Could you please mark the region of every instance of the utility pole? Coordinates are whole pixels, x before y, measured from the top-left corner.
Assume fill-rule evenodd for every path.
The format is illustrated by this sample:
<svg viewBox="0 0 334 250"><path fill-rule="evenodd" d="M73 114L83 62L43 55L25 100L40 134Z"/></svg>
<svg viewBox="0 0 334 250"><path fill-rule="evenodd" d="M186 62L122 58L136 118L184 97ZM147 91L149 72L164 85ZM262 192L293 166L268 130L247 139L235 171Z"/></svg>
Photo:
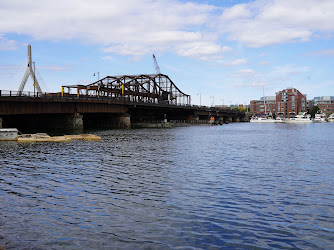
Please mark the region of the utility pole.
<svg viewBox="0 0 334 250"><path fill-rule="evenodd" d="M94 72L93 76L97 75L95 74L97 73L98 77L98 81L99 79L99 72L98 72Z"/></svg>
<svg viewBox="0 0 334 250"><path fill-rule="evenodd" d="M199 94L200 98L200 107L201 105L201 93L199 93L198 95L197 93L197 97Z"/></svg>
<svg viewBox="0 0 334 250"><path fill-rule="evenodd" d="M212 106L214 106L214 96L209 97L212 98L213 98Z"/></svg>

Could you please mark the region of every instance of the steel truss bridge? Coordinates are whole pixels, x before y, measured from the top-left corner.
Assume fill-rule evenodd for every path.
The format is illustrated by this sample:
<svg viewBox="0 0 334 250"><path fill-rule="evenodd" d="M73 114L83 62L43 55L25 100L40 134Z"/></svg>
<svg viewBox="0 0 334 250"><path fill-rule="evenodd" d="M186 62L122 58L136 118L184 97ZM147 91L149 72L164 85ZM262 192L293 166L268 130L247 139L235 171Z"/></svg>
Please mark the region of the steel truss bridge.
<svg viewBox="0 0 334 250"><path fill-rule="evenodd" d="M0 90L0 126L23 128L79 128L95 128L126 127L138 124L161 123L167 120L173 123L208 123L213 116L216 122L221 124L226 122L243 121L245 116L244 112L228 109L191 105L191 97L180 90L166 74L156 74L146 75L137 75L109 76L87 85L74 85L62 86L62 92L49 93L14 91L8 91Z"/></svg>
<svg viewBox="0 0 334 250"><path fill-rule="evenodd" d="M168 76L163 74L141 74L138 75L107 76L95 82L88 85L72 85L62 86L62 96L69 96L74 95L101 98L107 98L116 99L121 98L130 102L138 103L139 102L157 104L184 105L191 105L191 97L180 90Z"/></svg>

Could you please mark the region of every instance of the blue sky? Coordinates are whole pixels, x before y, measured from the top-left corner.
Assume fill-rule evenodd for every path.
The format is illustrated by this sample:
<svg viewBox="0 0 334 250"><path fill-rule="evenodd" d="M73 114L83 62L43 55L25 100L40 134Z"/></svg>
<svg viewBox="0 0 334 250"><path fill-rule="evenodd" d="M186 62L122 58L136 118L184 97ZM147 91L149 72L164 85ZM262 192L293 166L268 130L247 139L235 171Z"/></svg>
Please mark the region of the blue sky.
<svg viewBox="0 0 334 250"><path fill-rule="evenodd" d="M99 72L100 78L110 75L137 74L148 74L155 73L152 54L156 55L162 73L167 74L182 91L192 96L192 104L200 104L200 96L202 105L213 105L246 104L251 100L260 98L264 89L266 96L274 96L276 92L288 87L296 87L310 99L316 96L334 96L334 62L334 0L258 0L252 1L230 0L221 1L207 0L195 0L191 1L179 0L94 0L72 0L44 1L0 0L0 90L17 90L23 77L27 53L27 43L32 45L32 58L35 62L42 91L55 92L61 91L61 85L88 84L97 80L97 75L93 76L94 72ZM31 80L25 88L26 92L33 89Z"/></svg>

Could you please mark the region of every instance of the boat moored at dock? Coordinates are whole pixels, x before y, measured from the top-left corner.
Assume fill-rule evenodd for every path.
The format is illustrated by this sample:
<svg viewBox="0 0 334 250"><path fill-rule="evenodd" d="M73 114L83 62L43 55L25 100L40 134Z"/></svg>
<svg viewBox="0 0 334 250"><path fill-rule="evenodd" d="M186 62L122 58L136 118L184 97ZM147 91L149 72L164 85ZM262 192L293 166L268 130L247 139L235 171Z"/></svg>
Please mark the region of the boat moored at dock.
<svg viewBox="0 0 334 250"><path fill-rule="evenodd" d="M251 116L250 122L253 123L274 123L275 121L276 120L270 117L261 117L253 116L252 118Z"/></svg>
<svg viewBox="0 0 334 250"><path fill-rule="evenodd" d="M18 137L18 130L15 128L2 128L4 129L0 129L0 141L16 141Z"/></svg>
<svg viewBox="0 0 334 250"><path fill-rule="evenodd" d="M331 113L327 119L328 122L334 122L334 113L332 113L332 115Z"/></svg>
<svg viewBox="0 0 334 250"><path fill-rule="evenodd" d="M318 111L315 115L314 119L312 120L315 122L326 122L326 115L320 111Z"/></svg>
<svg viewBox="0 0 334 250"><path fill-rule="evenodd" d="M300 124L308 123L312 123L313 121L312 119L311 121L311 116L305 112L300 112L299 114L294 117L288 118L283 121L286 123L302 123Z"/></svg>

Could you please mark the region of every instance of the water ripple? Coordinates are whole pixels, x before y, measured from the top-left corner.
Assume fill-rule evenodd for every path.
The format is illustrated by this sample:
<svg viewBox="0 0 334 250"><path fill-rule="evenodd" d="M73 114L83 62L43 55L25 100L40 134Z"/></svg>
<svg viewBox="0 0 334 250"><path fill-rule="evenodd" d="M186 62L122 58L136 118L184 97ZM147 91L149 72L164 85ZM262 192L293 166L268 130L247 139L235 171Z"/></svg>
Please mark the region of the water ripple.
<svg viewBox="0 0 334 250"><path fill-rule="evenodd" d="M333 140L334 125L327 124L318 131L317 123L309 126L233 124L216 127L193 127L166 129L113 130L96 132L103 138L102 142L92 142L74 141L66 143L26 144L0 143L1 170L0 181L0 200L2 207L0 211L0 244L10 249L72 249L83 248L90 249L119 248L136 249L140 248L161 249L243 249L247 248L262 249L282 248L307 249L332 249L334 242L334 182L334 171L331 157L334 153Z"/></svg>

